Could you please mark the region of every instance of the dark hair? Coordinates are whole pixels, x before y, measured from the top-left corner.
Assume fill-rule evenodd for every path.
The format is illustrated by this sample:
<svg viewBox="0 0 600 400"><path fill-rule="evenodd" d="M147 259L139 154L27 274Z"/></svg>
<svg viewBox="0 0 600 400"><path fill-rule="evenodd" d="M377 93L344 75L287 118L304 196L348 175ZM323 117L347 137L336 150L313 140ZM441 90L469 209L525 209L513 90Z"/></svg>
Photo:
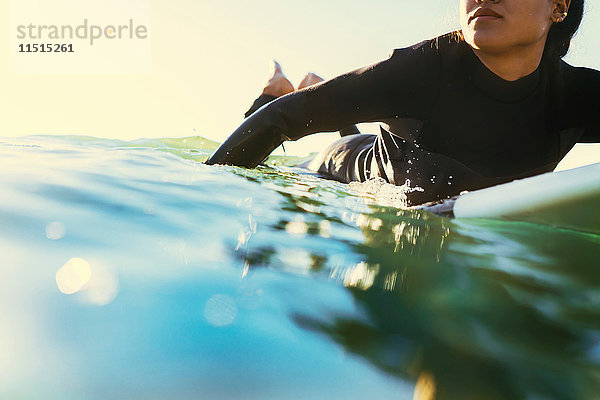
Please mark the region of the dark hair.
<svg viewBox="0 0 600 400"><path fill-rule="evenodd" d="M560 23L555 23L550 29L547 40L546 47L546 51L551 58L563 58L567 53L571 44L571 40L577 31L582 21L584 10L584 0L572 0L570 5L568 14L564 21Z"/></svg>

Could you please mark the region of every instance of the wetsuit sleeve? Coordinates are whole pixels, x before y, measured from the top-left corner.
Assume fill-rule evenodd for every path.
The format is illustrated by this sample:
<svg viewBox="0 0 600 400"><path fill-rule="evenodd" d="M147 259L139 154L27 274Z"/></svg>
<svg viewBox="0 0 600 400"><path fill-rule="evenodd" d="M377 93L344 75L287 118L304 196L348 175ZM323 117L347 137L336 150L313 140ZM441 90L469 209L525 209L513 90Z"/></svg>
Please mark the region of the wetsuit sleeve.
<svg viewBox="0 0 600 400"><path fill-rule="evenodd" d="M584 134L579 142L582 143L600 143L600 126L596 124L595 128L587 128Z"/></svg>
<svg viewBox="0 0 600 400"><path fill-rule="evenodd" d="M261 108L244 121L208 160L206 164L230 164L254 168L285 140L296 140L313 133L322 132L334 132L356 123L379 121L386 118L403 117L424 118L434 101L438 90L439 70L439 56L437 50L427 45L420 45L412 47L394 50L387 60L356 70L320 84L283 96Z"/></svg>
<svg viewBox="0 0 600 400"><path fill-rule="evenodd" d="M600 71L586 68L578 68L576 82L573 86L578 91L572 95L577 99L572 102L577 106L573 109L572 113L577 116L578 121L585 129L583 135L578 141L582 143L600 143Z"/></svg>

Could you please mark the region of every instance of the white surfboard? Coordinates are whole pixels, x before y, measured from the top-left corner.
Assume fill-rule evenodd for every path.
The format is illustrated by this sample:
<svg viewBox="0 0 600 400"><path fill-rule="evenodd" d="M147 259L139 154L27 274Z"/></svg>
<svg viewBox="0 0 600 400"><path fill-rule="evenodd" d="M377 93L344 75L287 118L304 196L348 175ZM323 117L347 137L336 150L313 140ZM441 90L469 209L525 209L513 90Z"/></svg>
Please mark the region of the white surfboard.
<svg viewBox="0 0 600 400"><path fill-rule="evenodd" d="M437 204L422 205L417 208L425 209L437 214L462 218L498 218L533 222L591 233L600 234L600 163L573 169L545 174L464 194Z"/></svg>

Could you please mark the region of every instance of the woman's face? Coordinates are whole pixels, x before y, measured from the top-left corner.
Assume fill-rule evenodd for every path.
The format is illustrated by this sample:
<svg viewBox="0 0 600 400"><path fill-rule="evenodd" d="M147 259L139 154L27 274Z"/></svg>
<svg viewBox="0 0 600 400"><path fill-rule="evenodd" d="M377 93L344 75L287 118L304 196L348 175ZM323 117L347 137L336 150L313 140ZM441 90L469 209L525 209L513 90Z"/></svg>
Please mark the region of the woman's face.
<svg viewBox="0 0 600 400"><path fill-rule="evenodd" d="M474 48L491 54L498 53L498 54L522 47L527 47L533 45L544 45L550 28L556 18L560 1L554 0L461 0L461 26L466 41Z"/></svg>

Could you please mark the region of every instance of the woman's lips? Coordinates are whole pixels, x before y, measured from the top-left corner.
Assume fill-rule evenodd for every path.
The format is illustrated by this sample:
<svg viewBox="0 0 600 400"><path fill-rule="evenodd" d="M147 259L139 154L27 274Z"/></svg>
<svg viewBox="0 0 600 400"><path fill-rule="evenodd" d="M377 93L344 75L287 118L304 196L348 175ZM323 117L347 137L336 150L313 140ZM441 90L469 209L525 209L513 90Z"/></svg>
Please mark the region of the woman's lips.
<svg viewBox="0 0 600 400"><path fill-rule="evenodd" d="M473 20L482 20L480 21L494 20L499 19L499 17L491 16L477 16L479 17L474 17Z"/></svg>
<svg viewBox="0 0 600 400"><path fill-rule="evenodd" d="M502 18L502 15L490 9L486 8L478 8L469 18L469 23L470 23L475 20L482 21L487 21L496 20Z"/></svg>

